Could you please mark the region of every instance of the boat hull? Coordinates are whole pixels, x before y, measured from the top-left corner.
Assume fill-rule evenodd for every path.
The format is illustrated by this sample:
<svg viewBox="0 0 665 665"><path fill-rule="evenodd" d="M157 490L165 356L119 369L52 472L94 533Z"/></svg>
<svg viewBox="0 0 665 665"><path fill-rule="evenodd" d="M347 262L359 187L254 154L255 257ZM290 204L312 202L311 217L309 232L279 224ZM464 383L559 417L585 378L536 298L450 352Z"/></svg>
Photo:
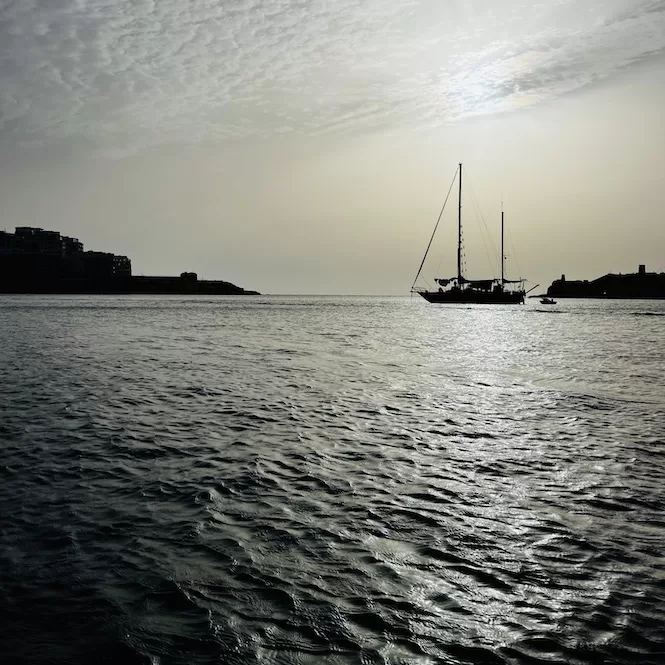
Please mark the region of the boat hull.
<svg viewBox="0 0 665 665"><path fill-rule="evenodd" d="M439 291L419 291L419 294L430 303L441 304L520 304L524 302L524 293L515 291L504 291L500 292L484 291L467 290Z"/></svg>

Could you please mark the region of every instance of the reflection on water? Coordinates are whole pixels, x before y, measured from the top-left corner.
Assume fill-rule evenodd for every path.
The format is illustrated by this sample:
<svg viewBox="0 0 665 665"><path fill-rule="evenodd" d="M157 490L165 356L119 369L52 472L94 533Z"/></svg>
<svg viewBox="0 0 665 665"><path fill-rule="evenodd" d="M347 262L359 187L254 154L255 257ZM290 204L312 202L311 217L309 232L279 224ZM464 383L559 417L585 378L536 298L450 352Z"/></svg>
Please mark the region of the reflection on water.
<svg viewBox="0 0 665 665"><path fill-rule="evenodd" d="M407 298L273 298L1 297L0 432L3 454L0 466L0 581L3 590L1 650L11 662L330 663L661 663L663 655L665 508L661 479L664 470L665 353L662 332L665 302L562 301L554 307L433 306Z"/></svg>

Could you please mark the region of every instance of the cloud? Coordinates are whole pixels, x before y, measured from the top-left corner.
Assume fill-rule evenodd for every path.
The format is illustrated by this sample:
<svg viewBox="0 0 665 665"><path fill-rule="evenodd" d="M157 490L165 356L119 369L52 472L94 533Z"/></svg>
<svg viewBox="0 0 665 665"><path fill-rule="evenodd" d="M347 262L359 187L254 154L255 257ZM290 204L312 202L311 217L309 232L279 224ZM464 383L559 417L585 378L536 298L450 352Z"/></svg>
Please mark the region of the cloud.
<svg viewBox="0 0 665 665"><path fill-rule="evenodd" d="M48 0L0 0L0 119L4 141L31 142L84 141L117 155L164 143L198 143L287 132L321 133L404 123L439 123L479 114L506 111L540 103L607 77L645 58L654 57L665 50L665 2L649 0L589 0L582 10L575 0L535 4L520 0L447 0L223 0Z"/></svg>

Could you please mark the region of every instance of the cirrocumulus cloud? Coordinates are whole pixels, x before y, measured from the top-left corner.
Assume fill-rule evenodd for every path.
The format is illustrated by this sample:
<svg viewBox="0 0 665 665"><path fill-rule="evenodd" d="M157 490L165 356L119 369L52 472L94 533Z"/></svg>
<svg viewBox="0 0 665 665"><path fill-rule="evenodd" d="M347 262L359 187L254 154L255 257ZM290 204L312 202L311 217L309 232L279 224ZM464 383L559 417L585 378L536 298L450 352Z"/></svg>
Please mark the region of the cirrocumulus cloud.
<svg viewBox="0 0 665 665"><path fill-rule="evenodd" d="M107 150L121 151L167 143L195 143L286 132L322 133L403 123L423 125L453 121L467 116L512 110L540 103L608 77L633 64L662 54L665 49L665 2L661 0L556 0L535 5L524 0L479 0L475 2L427 0L195 0L188 2L169 0L0 0L0 123L3 140L22 143L81 139Z"/></svg>

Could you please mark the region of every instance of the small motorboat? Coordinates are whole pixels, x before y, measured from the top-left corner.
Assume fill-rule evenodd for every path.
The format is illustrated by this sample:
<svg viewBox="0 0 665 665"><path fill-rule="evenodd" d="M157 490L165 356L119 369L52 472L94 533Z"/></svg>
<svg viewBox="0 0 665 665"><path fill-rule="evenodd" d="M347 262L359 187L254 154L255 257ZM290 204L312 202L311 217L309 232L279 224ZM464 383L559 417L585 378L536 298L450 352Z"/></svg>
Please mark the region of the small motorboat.
<svg viewBox="0 0 665 665"><path fill-rule="evenodd" d="M554 300L554 299L546 297L543 297L540 301L541 304L546 305L553 305L558 303Z"/></svg>

